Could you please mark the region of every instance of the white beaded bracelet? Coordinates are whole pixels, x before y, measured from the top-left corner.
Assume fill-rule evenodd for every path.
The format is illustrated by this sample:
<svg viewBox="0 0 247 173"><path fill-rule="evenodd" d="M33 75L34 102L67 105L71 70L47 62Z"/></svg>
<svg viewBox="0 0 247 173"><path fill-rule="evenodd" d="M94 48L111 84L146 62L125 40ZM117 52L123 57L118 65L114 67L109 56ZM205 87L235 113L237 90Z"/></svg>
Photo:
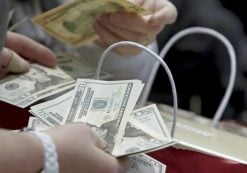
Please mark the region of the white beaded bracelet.
<svg viewBox="0 0 247 173"><path fill-rule="evenodd" d="M56 150L56 147L53 141L50 136L43 132L35 131L28 131L33 134L42 142L44 149L44 165L42 173L59 173L59 169L58 158Z"/></svg>

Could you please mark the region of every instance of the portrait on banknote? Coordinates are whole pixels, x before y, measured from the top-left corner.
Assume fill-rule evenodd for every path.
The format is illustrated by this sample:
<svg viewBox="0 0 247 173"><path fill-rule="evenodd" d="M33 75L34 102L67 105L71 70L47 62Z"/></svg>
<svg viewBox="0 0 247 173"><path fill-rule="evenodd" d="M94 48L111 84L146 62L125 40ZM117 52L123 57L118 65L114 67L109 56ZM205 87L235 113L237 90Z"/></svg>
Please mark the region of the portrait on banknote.
<svg viewBox="0 0 247 173"><path fill-rule="evenodd" d="M166 142L153 137L147 133L143 131L129 122L128 121L126 128L125 127L125 132L121 143L120 150L123 155L130 154L145 150L151 149L162 145L166 143Z"/></svg>
<svg viewBox="0 0 247 173"><path fill-rule="evenodd" d="M106 141L107 142L108 150L111 151L112 151L115 143L115 139L116 135L115 130L115 125L117 122L117 120L111 120L113 121L106 122L99 127L95 125L87 123L94 133L102 139Z"/></svg>
<svg viewBox="0 0 247 173"><path fill-rule="evenodd" d="M47 88L47 87L56 85L62 82L63 82L63 80L62 76L59 76L53 73L54 74L49 74L48 72L41 68L37 66L35 66L31 69L30 70L29 75L22 76L24 80L33 81L34 83L34 87L30 92L30 94L32 94L36 92L40 91Z"/></svg>
<svg viewBox="0 0 247 173"><path fill-rule="evenodd" d="M31 68L27 73L19 75L13 74L8 76L0 81L0 96L1 100L2 100L20 107L25 107L36 101L41 98L44 98L47 94L47 96L58 91L58 86L63 86L72 82L74 80L68 75L58 68L52 69L36 64L31 64Z"/></svg>

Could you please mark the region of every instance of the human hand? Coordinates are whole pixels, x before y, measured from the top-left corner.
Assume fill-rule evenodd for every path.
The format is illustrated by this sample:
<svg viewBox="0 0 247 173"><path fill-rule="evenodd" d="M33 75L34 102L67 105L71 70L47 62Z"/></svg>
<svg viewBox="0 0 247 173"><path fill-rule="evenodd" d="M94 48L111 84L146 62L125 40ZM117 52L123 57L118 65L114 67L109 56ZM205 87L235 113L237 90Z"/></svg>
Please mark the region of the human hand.
<svg viewBox="0 0 247 173"><path fill-rule="evenodd" d="M177 15L177 11L174 5L170 1L166 0L131 0L134 2L153 12L151 15L141 16L134 13L123 12L117 12L110 14L104 14L98 17L93 26L100 38L95 42L104 48L109 46L114 43L121 41L131 41L139 43L146 46L155 40L155 38L160 31L167 25L173 23L176 19ZM122 55L129 56L138 54L141 50L138 48L124 46L122 47L116 48L113 50Z"/></svg>
<svg viewBox="0 0 247 173"><path fill-rule="evenodd" d="M10 72L19 73L26 72L29 70L30 66L29 62L24 59L28 59L39 63L46 66L51 67L55 66L57 62L55 54L49 49L44 46L25 36L16 33L10 32L7 33L7 34L5 46L0 54L0 77L4 76L6 73Z"/></svg>
<svg viewBox="0 0 247 173"><path fill-rule="evenodd" d="M113 157L104 151L106 148L106 143L101 140L85 125L79 123L77 124L69 124L48 130L47 133L51 136L55 143L57 148L58 155L60 167L60 172L63 173L73 172L74 173L87 173L91 172L98 173L104 172L111 173L122 173L127 172L128 167L127 166L128 164L126 159L117 159Z"/></svg>

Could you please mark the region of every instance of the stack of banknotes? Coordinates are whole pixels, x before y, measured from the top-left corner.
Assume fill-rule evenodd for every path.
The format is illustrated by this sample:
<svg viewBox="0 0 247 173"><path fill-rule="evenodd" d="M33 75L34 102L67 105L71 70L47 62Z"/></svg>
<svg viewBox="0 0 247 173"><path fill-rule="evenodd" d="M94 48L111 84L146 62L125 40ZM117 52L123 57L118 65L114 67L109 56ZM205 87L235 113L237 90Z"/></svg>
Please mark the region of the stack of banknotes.
<svg viewBox="0 0 247 173"><path fill-rule="evenodd" d="M96 134L108 143L108 150L110 154L117 157L152 151L172 145L173 141L167 128L166 124L163 120L155 104L134 110L135 105L143 87L143 83L138 80L108 81L85 79L79 78L76 82L74 89L56 98L30 107L30 112L40 121L49 127L59 126L67 123L80 122L87 124ZM37 122L32 124L37 124Z"/></svg>
<svg viewBox="0 0 247 173"><path fill-rule="evenodd" d="M158 110L155 104L134 110L135 105L144 85L141 81L137 80L107 81L78 78L75 85L74 89L56 98L50 100L30 107L30 111L35 117L30 118L28 126L31 128L38 130L44 130L48 128L62 125L68 123L79 122L87 124L98 136L106 141L108 145L108 152L115 157L128 156L130 157L132 168L131 166L130 172L139 172L143 169L150 172L165 172L165 165L142 153L145 153L167 147L174 144L169 131Z"/></svg>
<svg viewBox="0 0 247 173"><path fill-rule="evenodd" d="M24 74L10 74L0 81L0 99L13 105L23 108L30 106L30 112L36 117L31 117L28 126L35 129L40 130L73 122L81 122L87 124L97 135L105 140L108 144L108 152L116 157L125 156L131 157L131 172L135 171L139 172L144 169L150 172L165 172L165 165L142 153L144 153L173 145L173 140L170 135L170 133L155 104L150 105L136 110L134 110L137 101L144 85L141 81L137 80L112 81L94 80L95 68L82 59L69 53L58 54L59 65L55 68L49 68L33 63L29 72ZM113 75L103 72L101 72L101 79L109 79ZM46 99L50 96L53 96L57 94L54 98ZM42 102L37 104L37 101Z"/></svg>
<svg viewBox="0 0 247 173"><path fill-rule="evenodd" d="M155 104L150 105L136 110L134 110L137 101L144 85L141 81L137 80L110 81L96 80L92 79L95 73L95 68L83 60L72 54L66 53L58 55L59 65L55 68L49 68L33 63L29 72L24 74L10 74L0 81L0 96L1 100L22 108L32 105L29 111L36 117L30 117L28 126L37 130L43 130L48 128L62 125L67 123L80 122L87 124L96 134L108 143L108 152L116 157L127 156L131 157L131 167L130 172L138 172L145 170L156 173L165 171L166 166L143 153L167 147L174 144L169 131L158 110ZM102 71L101 76L102 79L109 79L111 75ZM52 96L57 93L56 97L44 100L41 103L35 104L39 100Z"/></svg>

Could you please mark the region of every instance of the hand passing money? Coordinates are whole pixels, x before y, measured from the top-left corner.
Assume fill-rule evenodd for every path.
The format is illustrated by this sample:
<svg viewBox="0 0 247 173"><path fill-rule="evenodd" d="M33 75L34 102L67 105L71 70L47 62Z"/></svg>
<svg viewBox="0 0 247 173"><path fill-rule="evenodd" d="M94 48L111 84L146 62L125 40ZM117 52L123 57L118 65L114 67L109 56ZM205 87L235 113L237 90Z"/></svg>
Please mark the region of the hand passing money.
<svg viewBox="0 0 247 173"><path fill-rule="evenodd" d="M145 15L151 13L151 11L147 10L140 6L129 1L125 0L81 0L73 1L65 4L53 9L33 18L32 21L38 25L52 36L63 42L67 43L76 47L78 47L88 42L95 40L97 37L96 33L93 28L92 24L100 14L116 12L117 11L123 11L132 12L136 13L140 15Z"/></svg>

